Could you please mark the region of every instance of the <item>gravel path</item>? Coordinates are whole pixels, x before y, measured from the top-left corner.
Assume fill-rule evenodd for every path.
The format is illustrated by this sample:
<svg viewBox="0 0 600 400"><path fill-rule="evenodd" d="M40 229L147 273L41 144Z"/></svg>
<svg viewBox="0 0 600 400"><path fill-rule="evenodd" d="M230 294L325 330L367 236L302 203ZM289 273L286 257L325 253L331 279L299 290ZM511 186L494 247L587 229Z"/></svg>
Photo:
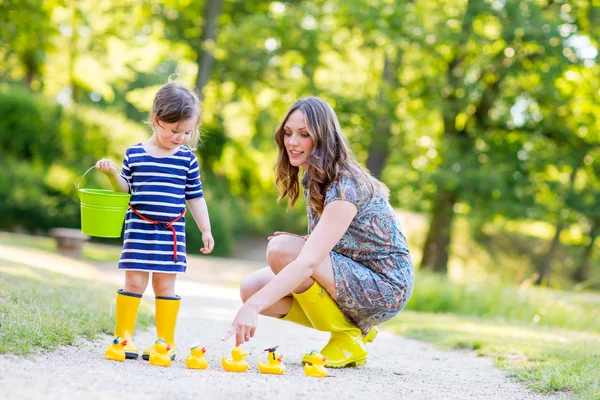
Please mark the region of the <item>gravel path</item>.
<svg viewBox="0 0 600 400"><path fill-rule="evenodd" d="M321 347L327 341L327 334L289 323L261 317L255 339L246 345L250 367L247 373L228 373L222 369L220 360L223 355L229 355L234 342L220 342L240 304L237 289L230 283L261 263L191 257L190 272L178 279L177 290L182 300L177 332L178 358L169 368L154 367L141 360L127 360L122 363L105 360L103 355L109 336L93 342L83 342L78 346L60 348L53 352L26 358L0 356L0 399L274 399L278 398L309 399L337 398L342 399L399 399L547 399L552 397L534 395L493 367L490 359L477 357L470 353L440 351L425 343L411 340L382 331L374 343L369 344L369 360L366 367L358 369L329 370L329 377L322 379L305 377L299 361L304 352ZM279 344L287 370L284 376L261 375L258 371L257 362L266 360L264 349ZM186 369L184 359L193 345L206 346L209 369L201 371ZM112 268L106 265L99 268L100 275L118 285L123 276ZM141 350L154 341L153 330L136 334L135 343ZM144 301L152 301L151 288Z"/></svg>

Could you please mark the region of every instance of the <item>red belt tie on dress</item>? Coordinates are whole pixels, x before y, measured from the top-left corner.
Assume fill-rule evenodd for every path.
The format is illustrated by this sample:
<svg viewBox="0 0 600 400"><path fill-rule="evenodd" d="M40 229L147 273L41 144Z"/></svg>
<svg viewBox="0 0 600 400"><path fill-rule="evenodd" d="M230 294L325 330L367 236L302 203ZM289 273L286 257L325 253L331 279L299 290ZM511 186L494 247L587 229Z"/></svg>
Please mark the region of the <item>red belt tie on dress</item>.
<svg viewBox="0 0 600 400"><path fill-rule="evenodd" d="M169 222L159 221L153 220L146 217L133 208L133 206L129 203L129 208L139 217L143 220L154 224L155 225L160 225L171 230L173 237L174 246L173 247L173 261L178 263L177 250L177 240L176 233L175 229L172 224L178 221L184 216L186 212L185 207L183 210L176 218Z"/></svg>

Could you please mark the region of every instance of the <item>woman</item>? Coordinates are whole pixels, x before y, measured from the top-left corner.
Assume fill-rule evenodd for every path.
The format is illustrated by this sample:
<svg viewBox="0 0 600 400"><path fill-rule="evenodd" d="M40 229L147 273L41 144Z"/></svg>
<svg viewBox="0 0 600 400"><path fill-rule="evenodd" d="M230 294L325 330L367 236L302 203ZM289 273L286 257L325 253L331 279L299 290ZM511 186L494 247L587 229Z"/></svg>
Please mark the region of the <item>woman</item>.
<svg viewBox="0 0 600 400"><path fill-rule="evenodd" d="M372 327L390 319L405 306L410 296L414 282L412 263L406 241L394 212L388 201L389 190L356 161L342 132L335 112L324 100L313 96L299 100L290 108L274 135L280 152L275 167L277 184L281 193L279 201L288 196L290 208L299 196L299 177L300 167L305 172L302 180L309 221L309 234L305 237L279 232L270 238L267 250L268 267L250 274L242 280L240 291L243 303L223 341L236 334L236 346L250 340L256 330L259 313L332 333L329 342L321 351L329 367L359 366L366 364L367 352L363 341L374 338Z"/></svg>

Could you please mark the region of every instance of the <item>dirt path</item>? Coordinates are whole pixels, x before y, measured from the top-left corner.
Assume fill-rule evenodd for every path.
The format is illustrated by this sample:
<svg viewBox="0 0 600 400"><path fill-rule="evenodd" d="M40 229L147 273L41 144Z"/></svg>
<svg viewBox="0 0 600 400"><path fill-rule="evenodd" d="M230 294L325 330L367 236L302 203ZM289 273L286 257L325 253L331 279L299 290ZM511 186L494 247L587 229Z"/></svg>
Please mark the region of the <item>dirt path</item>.
<svg viewBox="0 0 600 400"><path fill-rule="evenodd" d="M549 399L533 394L492 366L492 360L475 356L471 353L438 351L428 344L382 332L375 342L369 345L369 360L367 366L359 369L329 370L330 376L322 380L305 377L299 361L303 353L320 347L327 341L327 334L261 316L255 339L244 347L248 350L249 372L238 374L224 372L219 359L229 353L234 344L221 342L220 338L226 331L240 304L237 290L230 282L262 264L249 262L191 257L190 271L178 281L177 290L182 300L177 332L178 358L169 368L154 367L141 360L130 360L120 363L105 360L103 355L109 336L93 342L83 342L80 346L60 348L53 352L27 358L0 356L0 399L218 399L270 399L283 398L306 399L364 399L369 397L377 399ZM287 370L284 376L261 375L255 363L266 360L265 349L279 344ZM186 370L184 359L191 347L198 344L207 347L208 371ZM100 276L118 285L122 278L114 268L106 265L98 268ZM136 334L135 344L142 349L154 342L153 330ZM152 299L151 291L146 294L145 299Z"/></svg>

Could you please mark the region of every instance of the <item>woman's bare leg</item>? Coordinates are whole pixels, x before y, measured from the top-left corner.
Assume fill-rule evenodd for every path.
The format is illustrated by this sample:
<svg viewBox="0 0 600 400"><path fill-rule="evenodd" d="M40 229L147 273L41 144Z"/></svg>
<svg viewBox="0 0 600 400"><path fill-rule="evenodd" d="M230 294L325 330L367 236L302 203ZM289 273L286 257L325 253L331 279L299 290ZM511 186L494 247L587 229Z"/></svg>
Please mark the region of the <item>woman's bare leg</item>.
<svg viewBox="0 0 600 400"><path fill-rule="evenodd" d="M286 266L297 258L306 242L301 238L288 235L280 235L272 238L267 248L267 261L272 271L276 274L283 270ZM332 261L330 256L326 256L317 267L312 276L300 284L293 292L297 293L301 293L310 288L315 280L326 289L333 299L337 299Z"/></svg>
<svg viewBox="0 0 600 400"><path fill-rule="evenodd" d="M261 289L273 279L275 275L269 267L267 267L251 273L244 277L240 286L240 296L243 302L245 302L253 295ZM285 316L289 311L292 304L292 300L291 296L286 296L268 308L262 311L261 314L267 316L278 318Z"/></svg>
<svg viewBox="0 0 600 400"><path fill-rule="evenodd" d="M297 258L305 243L304 239L288 235L279 235L271 239L267 248L267 260L269 267L254 272L246 276L242 281L240 287L240 295L243 302L244 302L270 282L277 274L291 262ZM336 294L332 263L330 257L326 257L320 264L313 275L293 291L297 293L300 293L310 288L315 279L325 288L335 300ZM292 295L283 298L262 312L263 315L280 318L288 314L292 305Z"/></svg>

